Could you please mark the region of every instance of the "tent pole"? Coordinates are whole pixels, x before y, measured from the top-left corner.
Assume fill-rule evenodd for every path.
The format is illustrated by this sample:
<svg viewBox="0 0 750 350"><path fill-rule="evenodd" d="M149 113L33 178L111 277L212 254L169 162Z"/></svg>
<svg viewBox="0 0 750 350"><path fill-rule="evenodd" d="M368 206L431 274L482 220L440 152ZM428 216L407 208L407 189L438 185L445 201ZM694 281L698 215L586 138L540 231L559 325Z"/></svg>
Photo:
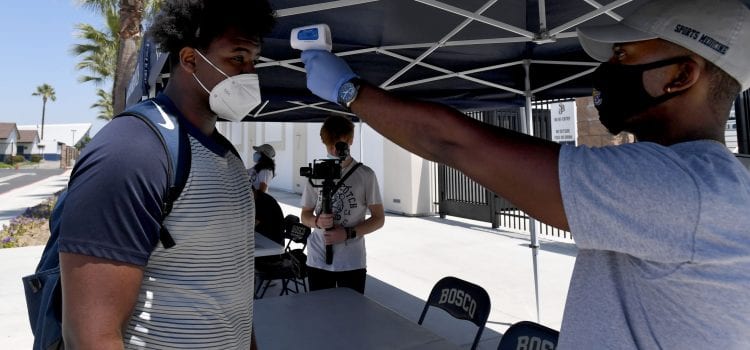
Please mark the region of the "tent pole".
<svg viewBox="0 0 750 350"><path fill-rule="evenodd" d="M532 258L534 278L535 297L537 316L537 323L541 323L540 318L540 304L539 293L538 274L537 259L539 244L537 237L536 226L536 219L529 217L530 242L529 246L532 250ZM533 136L534 132L533 115L531 100L532 96L530 78L530 60L524 60L525 80L525 114L525 118L528 128L524 131L529 135Z"/></svg>
<svg viewBox="0 0 750 350"><path fill-rule="evenodd" d="M360 153L360 162L364 163L365 162L364 157L364 143L365 143L363 139L363 125L364 127L363 121L360 117L358 122L359 126L359 133Z"/></svg>

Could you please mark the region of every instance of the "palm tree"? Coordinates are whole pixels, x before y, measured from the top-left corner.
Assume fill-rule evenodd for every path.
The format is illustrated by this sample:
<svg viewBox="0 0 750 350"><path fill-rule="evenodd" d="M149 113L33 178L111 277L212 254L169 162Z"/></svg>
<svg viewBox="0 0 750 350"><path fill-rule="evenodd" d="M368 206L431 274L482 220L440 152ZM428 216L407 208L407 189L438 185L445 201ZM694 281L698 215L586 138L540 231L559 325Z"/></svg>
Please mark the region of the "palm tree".
<svg viewBox="0 0 750 350"><path fill-rule="evenodd" d="M76 36L84 40L84 42L73 46L72 53L82 57L81 61L76 65L76 69L85 71L88 73L78 78L80 82L93 82L96 86L100 86L112 79L115 69L115 62L117 41L112 31L113 27L108 31L101 31L88 24L76 24L77 31ZM117 24L117 19L115 16L113 21L109 22Z"/></svg>
<svg viewBox="0 0 750 350"><path fill-rule="evenodd" d="M97 91L100 100L91 108L98 108L102 111L107 110L118 113L124 109L127 86L135 69L138 51L140 44L141 32L144 10L151 18L159 8L162 0L78 0L81 4L105 16L107 27L107 32L96 31L91 25L78 24L80 37L87 40L87 44L75 46L74 51L75 55L84 55L83 60L77 65L78 69L87 70L95 75L81 77L81 81L91 81L98 85L110 79L114 80L112 91L107 99L103 98L103 92ZM100 104L108 101L113 104L113 108L105 108Z"/></svg>
<svg viewBox="0 0 750 350"><path fill-rule="evenodd" d="M113 104L113 112L118 113L124 110L126 96L127 86L134 71L136 66L138 51L142 34L141 31L145 6L145 0L119 0L119 7L120 21L119 42L112 98Z"/></svg>
<svg viewBox="0 0 750 350"><path fill-rule="evenodd" d="M111 94L104 90L100 88L97 91L97 95L99 98L96 103L93 104L89 107L98 109L99 113L97 119L108 121L112 119L113 115Z"/></svg>
<svg viewBox="0 0 750 350"><path fill-rule="evenodd" d="M41 135L40 139L44 140L44 128L45 118L46 104L48 100L55 101L56 97L54 88L50 85L45 83L37 87L36 92L32 93L32 96L41 96L43 103L42 115L41 124Z"/></svg>
<svg viewBox="0 0 750 350"><path fill-rule="evenodd" d="M119 0L119 15L120 21L119 42L116 69L114 79L114 86L112 95L113 109L114 113L119 113L123 111L125 107L127 88L136 67L139 47L142 36L142 32L145 12L147 18L153 16L158 10L163 0Z"/></svg>
<svg viewBox="0 0 750 350"><path fill-rule="evenodd" d="M90 108L97 108L100 114L97 118L102 118L103 113L110 113L107 119L111 118L111 91L111 85L115 70L119 27L119 17L116 7L115 0L110 0L109 4L105 3L95 4L91 2L83 2L84 6L90 7L103 15L105 19L105 26L101 31L88 24L80 23L76 25L76 36L83 41L74 45L71 52L76 55L81 57L81 61L76 65L76 69L86 72L79 78L79 82L92 82L96 87L107 86L106 91L101 88L96 89L99 100Z"/></svg>

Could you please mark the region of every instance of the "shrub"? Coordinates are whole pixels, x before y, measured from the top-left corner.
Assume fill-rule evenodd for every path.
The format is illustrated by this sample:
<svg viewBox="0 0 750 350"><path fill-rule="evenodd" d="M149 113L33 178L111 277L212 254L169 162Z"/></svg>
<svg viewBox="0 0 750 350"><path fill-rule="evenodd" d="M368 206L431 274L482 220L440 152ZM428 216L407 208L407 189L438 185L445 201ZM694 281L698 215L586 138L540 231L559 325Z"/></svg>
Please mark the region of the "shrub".
<svg viewBox="0 0 750 350"><path fill-rule="evenodd" d="M12 158L13 163L21 163L25 162L26 159L25 158L23 155L16 155L12 157Z"/></svg>
<svg viewBox="0 0 750 350"><path fill-rule="evenodd" d="M34 155L31 155L30 161L34 163L38 163L42 160L42 156L37 154L32 154Z"/></svg>
<svg viewBox="0 0 750 350"><path fill-rule="evenodd" d="M3 225L0 229L0 248L9 248L21 246L20 242L24 235L28 235L42 228L46 228L50 216L60 192L58 192L53 197L49 198L42 203L36 206L28 208L23 214L11 220L9 225Z"/></svg>

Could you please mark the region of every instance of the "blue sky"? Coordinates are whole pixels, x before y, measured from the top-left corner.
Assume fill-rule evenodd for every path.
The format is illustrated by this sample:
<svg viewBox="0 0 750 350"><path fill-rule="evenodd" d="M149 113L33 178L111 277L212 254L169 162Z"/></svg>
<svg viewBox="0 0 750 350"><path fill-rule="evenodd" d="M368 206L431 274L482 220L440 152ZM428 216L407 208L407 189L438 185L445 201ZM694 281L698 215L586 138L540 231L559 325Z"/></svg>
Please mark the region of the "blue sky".
<svg viewBox="0 0 750 350"><path fill-rule="evenodd" d="M70 53L72 45L80 40L75 37L74 25L78 23L89 23L100 29L103 25L101 17L90 10L80 6L76 0L16 0L6 2L0 15L0 122L14 122L20 125L41 123L42 99L31 95L40 84L47 83L55 88L57 100L53 102L48 102L45 117L45 123L53 124L68 123L93 123L92 134L102 127L105 123L96 119L97 112L89 107L96 101L95 88L91 83L80 83L76 80L82 74L74 68L79 59Z"/></svg>

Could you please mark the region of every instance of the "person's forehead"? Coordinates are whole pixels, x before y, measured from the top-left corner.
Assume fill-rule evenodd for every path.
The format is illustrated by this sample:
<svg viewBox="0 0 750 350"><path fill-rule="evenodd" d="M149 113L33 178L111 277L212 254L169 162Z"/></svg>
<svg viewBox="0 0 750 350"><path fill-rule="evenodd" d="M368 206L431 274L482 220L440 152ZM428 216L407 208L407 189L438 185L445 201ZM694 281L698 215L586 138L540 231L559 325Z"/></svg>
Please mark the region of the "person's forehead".
<svg viewBox="0 0 750 350"><path fill-rule="evenodd" d="M260 36L244 33L236 28L229 27L223 34L219 36L214 40L213 44L225 46L226 45L249 49L259 49L261 45L261 41L259 37Z"/></svg>

